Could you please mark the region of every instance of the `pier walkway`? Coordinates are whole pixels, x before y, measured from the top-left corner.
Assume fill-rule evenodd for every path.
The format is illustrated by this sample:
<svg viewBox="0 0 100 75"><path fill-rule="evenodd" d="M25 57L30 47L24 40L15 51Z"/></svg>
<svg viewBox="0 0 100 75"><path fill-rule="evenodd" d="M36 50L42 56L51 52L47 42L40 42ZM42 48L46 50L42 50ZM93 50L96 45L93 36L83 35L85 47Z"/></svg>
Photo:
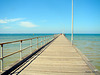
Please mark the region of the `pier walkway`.
<svg viewBox="0 0 100 75"><path fill-rule="evenodd" d="M86 62L88 62L85 57L85 60L83 56L74 46L72 46L70 42L64 35L60 35L59 37L55 39L52 43L49 44L47 48L42 50L43 51L39 53L40 55L35 56L35 58L36 56L35 61L33 57L26 65L23 66L25 67L21 67L18 71L15 72L19 75L95 75L92 71L88 65L90 65Z"/></svg>

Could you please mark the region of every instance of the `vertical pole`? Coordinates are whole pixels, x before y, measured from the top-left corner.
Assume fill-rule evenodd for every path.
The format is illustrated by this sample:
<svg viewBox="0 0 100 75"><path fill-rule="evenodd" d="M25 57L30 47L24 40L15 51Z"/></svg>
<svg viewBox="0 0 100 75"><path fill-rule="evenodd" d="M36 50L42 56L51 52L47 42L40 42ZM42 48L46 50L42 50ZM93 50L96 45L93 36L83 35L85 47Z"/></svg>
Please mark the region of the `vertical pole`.
<svg viewBox="0 0 100 75"><path fill-rule="evenodd" d="M48 35L48 43L49 41L50 35L49 37Z"/></svg>
<svg viewBox="0 0 100 75"><path fill-rule="evenodd" d="M47 37L47 44L48 42L48 35Z"/></svg>
<svg viewBox="0 0 100 75"><path fill-rule="evenodd" d="M55 34L54 37L55 39Z"/></svg>
<svg viewBox="0 0 100 75"><path fill-rule="evenodd" d="M46 35L44 38L44 44L46 44Z"/></svg>
<svg viewBox="0 0 100 75"><path fill-rule="evenodd" d="M47 44L47 40L48 40L46 35L46 42Z"/></svg>
<svg viewBox="0 0 100 75"><path fill-rule="evenodd" d="M20 42L20 50L22 50L22 39ZM20 51L20 61L22 58L22 51Z"/></svg>
<svg viewBox="0 0 100 75"><path fill-rule="evenodd" d="M52 36L49 36L49 40L48 43L50 41L50 37Z"/></svg>
<svg viewBox="0 0 100 75"><path fill-rule="evenodd" d="M45 45L46 43L46 35L45 37Z"/></svg>
<svg viewBox="0 0 100 75"><path fill-rule="evenodd" d="M72 1L72 31L71 42L73 45L73 0Z"/></svg>
<svg viewBox="0 0 100 75"><path fill-rule="evenodd" d="M1 59L2 57L1 62L1 73L3 70L3 44L1 44Z"/></svg>
<svg viewBox="0 0 100 75"><path fill-rule="evenodd" d="M45 43L45 35L44 37L44 45Z"/></svg>
<svg viewBox="0 0 100 75"><path fill-rule="evenodd" d="M32 51L32 38L30 41L30 54Z"/></svg>
<svg viewBox="0 0 100 75"><path fill-rule="evenodd" d="M42 42L42 36L41 39L41 47L42 45L43 40Z"/></svg>
<svg viewBox="0 0 100 75"><path fill-rule="evenodd" d="M51 40L51 35L50 37L50 42Z"/></svg>
<svg viewBox="0 0 100 75"><path fill-rule="evenodd" d="M50 37L49 35L49 43L50 41L51 35Z"/></svg>
<svg viewBox="0 0 100 75"><path fill-rule="evenodd" d="M38 36L37 38L37 50L38 48Z"/></svg>
<svg viewBox="0 0 100 75"><path fill-rule="evenodd" d="M50 42L50 36L49 37L48 41L49 40L48 42Z"/></svg>

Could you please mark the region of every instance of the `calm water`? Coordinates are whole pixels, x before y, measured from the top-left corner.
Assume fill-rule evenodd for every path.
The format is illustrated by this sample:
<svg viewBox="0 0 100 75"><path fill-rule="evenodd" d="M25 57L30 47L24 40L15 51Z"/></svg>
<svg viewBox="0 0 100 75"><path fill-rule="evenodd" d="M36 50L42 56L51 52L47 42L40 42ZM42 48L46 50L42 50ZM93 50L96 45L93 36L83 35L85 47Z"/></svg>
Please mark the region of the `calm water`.
<svg viewBox="0 0 100 75"><path fill-rule="evenodd" d="M74 37L74 46L75 44L77 48L83 53L92 61L91 63L96 66L97 69L100 70L100 34L75 34ZM31 34L0 34L0 43L5 42L19 40L24 39L31 38L39 36L49 35L53 35L51 34L33 34L35 35ZM8 52L8 54L14 51L20 50L19 49L19 45L21 44L17 43L14 43L16 44L9 44L4 46L4 54L5 56ZM13 62L19 59L19 54L20 53L16 54L11 57L5 58L4 62L5 60L4 66L8 66L8 64ZM26 45L30 44L29 42L31 41L25 41L27 42L24 42L23 49ZM23 55L27 55L29 53L29 49L27 50L25 51L27 52L23 52ZM70 34L66 34L66 36L70 41ZM36 43L36 40L34 40L31 42ZM11 61L12 60L7 60L10 59L14 59ZM32 48L35 49L35 47Z"/></svg>

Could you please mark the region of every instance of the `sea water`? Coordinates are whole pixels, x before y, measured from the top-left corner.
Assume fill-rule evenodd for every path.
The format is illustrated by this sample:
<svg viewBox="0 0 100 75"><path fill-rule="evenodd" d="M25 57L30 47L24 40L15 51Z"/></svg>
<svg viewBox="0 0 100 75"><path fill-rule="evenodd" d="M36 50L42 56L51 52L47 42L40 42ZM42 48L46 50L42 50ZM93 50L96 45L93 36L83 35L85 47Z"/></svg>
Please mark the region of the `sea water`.
<svg viewBox="0 0 100 75"><path fill-rule="evenodd" d="M100 34L74 34L74 40L73 42L76 47L84 54L86 55L93 65L95 65L95 66L99 71L100 69ZM18 40L31 38L39 36L52 35L54 34L33 34L35 35L31 34L0 34L0 43L12 41L14 41ZM19 42L17 43L4 45L4 55L9 54L12 52L16 51L20 49L20 44ZM13 55L10 57L5 58L4 61L4 67L8 66L8 65L13 63L18 60L19 60L20 56L18 52L17 54ZM30 40L28 41L23 42L24 44L23 43L23 48L30 44ZM26 50L23 52L22 53L23 56L29 54L30 52L28 48L27 50ZM70 34L65 34L65 35L70 41L71 36ZM36 43L36 40L33 40L32 43ZM35 49L35 47L32 48Z"/></svg>

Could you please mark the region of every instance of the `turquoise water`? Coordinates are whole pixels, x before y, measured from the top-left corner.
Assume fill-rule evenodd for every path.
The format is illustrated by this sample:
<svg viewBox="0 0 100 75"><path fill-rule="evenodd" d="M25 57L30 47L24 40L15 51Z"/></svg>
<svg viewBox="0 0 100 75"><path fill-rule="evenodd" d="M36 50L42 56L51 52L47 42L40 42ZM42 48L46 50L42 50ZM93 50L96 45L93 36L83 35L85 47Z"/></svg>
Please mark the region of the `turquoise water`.
<svg viewBox="0 0 100 75"><path fill-rule="evenodd" d="M74 44L82 53L86 55L93 65L95 65L95 66L99 71L100 69L100 34L75 34L74 37ZM31 38L39 36L52 35L54 34L33 34L35 35L31 34L0 34L0 43L6 42L19 40L24 39ZM18 43L20 42L16 43L4 45L4 55L10 54L12 52L16 51L20 49L20 43ZM19 60L20 56L19 58L19 53L18 53L14 55L13 56L5 58L4 61L4 66L8 66L10 62L11 63L12 63L16 61L17 60ZM27 46L28 45L30 45L30 40L28 41L23 42L22 47L23 48ZM28 49L22 52L22 54L23 56L28 54L30 53L30 49ZM66 34L66 36L70 41L70 34ZM32 43L34 44L36 43L36 39L32 40ZM31 48L33 49L33 50L37 47L35 46ZM7 60L9 59L14 59L12 60ZM39 42L41 40L40 38Z"/></svg>

